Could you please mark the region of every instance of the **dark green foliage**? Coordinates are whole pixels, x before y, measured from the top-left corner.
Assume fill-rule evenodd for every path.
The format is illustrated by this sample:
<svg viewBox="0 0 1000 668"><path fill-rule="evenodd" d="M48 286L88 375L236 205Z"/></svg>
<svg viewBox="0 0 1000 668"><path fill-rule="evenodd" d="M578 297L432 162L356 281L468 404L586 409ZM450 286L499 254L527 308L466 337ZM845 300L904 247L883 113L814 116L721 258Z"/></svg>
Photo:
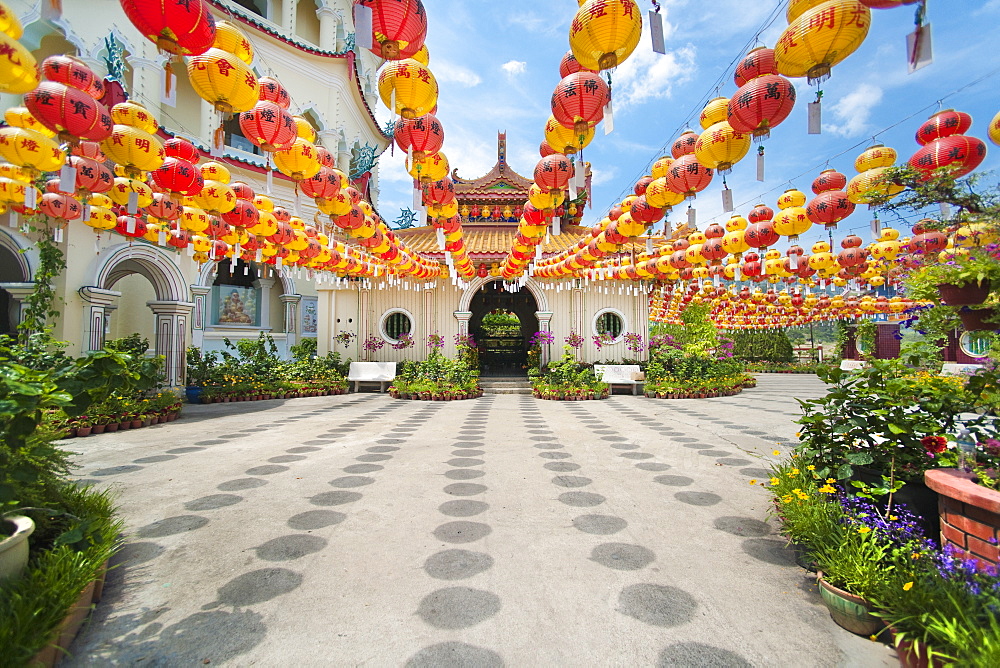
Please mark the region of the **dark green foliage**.
<svg viewBox="0 0 1000 668"><path fill-rule="evenodd" d="M754 362L764 361L769 362L790 362L794 359L792 345L784 328L775 330L738 330L729 334L734 343L733 353L736 358L743 361Z"/></svg>

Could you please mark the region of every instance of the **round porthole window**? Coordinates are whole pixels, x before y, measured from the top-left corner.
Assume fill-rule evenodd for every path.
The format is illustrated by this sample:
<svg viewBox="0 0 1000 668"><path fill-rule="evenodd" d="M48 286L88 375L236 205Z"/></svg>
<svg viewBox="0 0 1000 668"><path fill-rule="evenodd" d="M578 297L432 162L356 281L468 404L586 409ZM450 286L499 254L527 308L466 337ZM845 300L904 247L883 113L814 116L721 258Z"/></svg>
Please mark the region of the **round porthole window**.
<svg viewBox="0 0 1000 668"><path fill-rule="evenodd" d="M383 339L390 343L395 343L399 341L399 337L404 334L412 334L413 330L413 319L410 313L402 309L394 309L385 313L381 319L380 332Z"/></svg>
<svg viewBox="0 0 1000 668"><path fill-rule="evenodd" d="M992 336L990 332L984 331L966 331L961 336L959 340L959 344L963 353L971 357L980 358L988 356L991 348Z"/></svg>
<svg viewBox="0 0 1000 668"><path fill-rule="evenodd" d="M598 336L605 336L611 338L615 343L622 339L625 329L625 321L624 316L621 312L614 309L603 309L596 314L593 323L593 333Z"/></svg>

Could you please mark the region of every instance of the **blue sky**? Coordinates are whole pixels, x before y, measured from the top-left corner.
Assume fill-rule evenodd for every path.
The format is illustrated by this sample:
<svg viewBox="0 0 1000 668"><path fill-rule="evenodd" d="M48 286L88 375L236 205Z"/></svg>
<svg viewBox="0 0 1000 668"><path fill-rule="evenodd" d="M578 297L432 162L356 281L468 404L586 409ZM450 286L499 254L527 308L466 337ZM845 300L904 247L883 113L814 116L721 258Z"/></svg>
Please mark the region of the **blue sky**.
<svg viewBox="0 0 1000 668"><path fill-rule="evenodd" d="M914 6L872 11L873 21L867 39L855 53L833 69L832 77L823 84L823 134L807 135L806 104L814 99L816 90L803 79L793 79L799 96L793 113L766 140L767 181L757 182L753 149L727 178L739 213L744 215L760 200L772 207L785 188L797 187L811 197L810 184L822 169L832 167L852 177L854 158L875 139L896 149L904 162L918 147L913 137L918 126L941 106L969 112L975 119L970 134L985 140L987 123L1000 108L1000 60L994 51L1000 41L1000 0L938 0L929 4L928 18L933 30L934 63L907 75L905 35L913 30ZM508 161L516 171L531 179L562 56L568 49L568 28L578 6L573 0L425 0L429 25L427 44L440 91L438 116L445 128L444 152L463 178L481 177L495 163L497 130L508 132ZM783 2L749 2L745 0L660 0L665 21L667 55L653 54L646 25L637 51L611 74L615 114L614 131L605 137L601 126L583 154L594 170L593 208L586 212L583 223L592 226L627 193L686 126L699 132L698 115L707 99L734 94L733 66L780 3L778 18L760 34L760 43L772 47L786 25ZM403 167L403 155L398 151L381 159L380 212L390 221L412 202L410 180ZM730 216L722 211L719 176L694 202L701 230L713 219L723 222ZM851 217L841 223L835 238L868 229L871 214L861 205ZM988 143L989 154L980 171L1000 168L1000 147ZM987 79L947 98L951 92L992 72ZM882 223L909 230L902 222L885 218ZM676 222L684 216L683 205L669 215ZM645 18L651 1L637 0ZM803 242L815 241L821 228L813 226L817 235L803 235ZM383 122L390 116L383 106L376 112ZM914 118L882 131L914 113Z"/></svg>

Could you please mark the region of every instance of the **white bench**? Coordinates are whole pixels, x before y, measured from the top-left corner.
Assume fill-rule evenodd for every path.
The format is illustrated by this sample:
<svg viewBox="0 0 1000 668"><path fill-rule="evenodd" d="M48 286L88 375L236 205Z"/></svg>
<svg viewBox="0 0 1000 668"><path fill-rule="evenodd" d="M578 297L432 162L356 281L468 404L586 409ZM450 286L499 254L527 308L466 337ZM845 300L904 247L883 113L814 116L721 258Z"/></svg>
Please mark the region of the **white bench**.
<svg viewBox="0 0 1000 668"><path fill-rule="evenodd" d="M633 375L642 373L639 365L594 365L595 374L599 380L608 384L612 390L615 385L622 385L631 386L633 395L637 395L639 385L642 385L645 381L633 379Z"/></svg>
<svg viewBox="0 0 1000 668"><path fill-rule="evenodd" d="M840 369L846 371L856 371L864 368L868 365L863 361L859 360L855 360L843 359L840 365Z"/></svg>
<svg viewBox="0 0 1000 668"><path fill-rule="evenodd" d="M959 363L951 363L947 362L942 364L941 375L973 375L983 368L983 364L975 364L969 363L965 364Z"/></svg>
<svg viewBox="0 0 1000 668"><path fill-rule="evenodd" d="M354 383L354 392L358 392L360 383L380 383L380 392L385 392L387 385L393 381L396 375L396 362L351 362L347 380Z"/></svg>

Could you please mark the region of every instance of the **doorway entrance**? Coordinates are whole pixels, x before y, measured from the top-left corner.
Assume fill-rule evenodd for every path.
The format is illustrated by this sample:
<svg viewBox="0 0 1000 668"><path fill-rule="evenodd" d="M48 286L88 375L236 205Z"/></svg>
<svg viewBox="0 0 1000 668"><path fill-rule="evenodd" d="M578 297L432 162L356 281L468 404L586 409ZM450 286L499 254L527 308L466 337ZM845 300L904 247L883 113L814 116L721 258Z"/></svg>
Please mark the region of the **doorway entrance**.
<svg viewBox="0 0 1000 668"><path fill-rule="evenodd" d="M523 289L517 293L504 290L502 281L498 279L484 284L472 299L469 310L472 314L469 323L469 329L478 345L481 377L526 376L528 356L528 343L533 333L538 330L538 321L535 313L538 309L536 300L529 290Z"/></svg>

